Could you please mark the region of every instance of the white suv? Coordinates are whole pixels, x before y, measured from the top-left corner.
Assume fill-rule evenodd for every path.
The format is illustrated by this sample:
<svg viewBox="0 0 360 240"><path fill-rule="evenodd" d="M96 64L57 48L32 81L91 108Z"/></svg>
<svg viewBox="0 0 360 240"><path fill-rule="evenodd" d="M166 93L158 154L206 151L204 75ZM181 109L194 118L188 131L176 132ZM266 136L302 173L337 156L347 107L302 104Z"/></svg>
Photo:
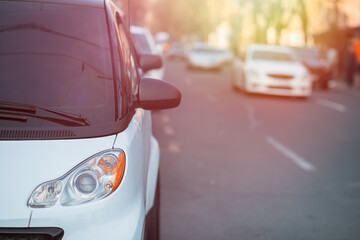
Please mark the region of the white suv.
<svg viewBox="0 0 360 240"><path fill-rule="evenodd" d="M76 2L69 0L43 1L0 1L0 80L0 150L1 154L0 183L0 239L63 239L67 240L92 239L159 239L159 146L152 134L151 115L149 110L176 107L180 104L181 94L175 87L163 81L140 77L137 68L151 69L161 67L161 57L150 55L135 57L129 38L129 32L123 24L120 9L110 0L84 0Z"/></svg>
<svg viewBox="0 0 360 240"><path fill-rule="evenodd" d="M283 46L265 45L253 44L248 47L246 54L246 60L243 70L245 74L236 74L241 77L234 77L232 83L234 88L241 88L250 93L259 93L279 95L290 96L308 97L311 93L312 78L311 75L303 64L299 61L297 59L289 47Z"/></svg>

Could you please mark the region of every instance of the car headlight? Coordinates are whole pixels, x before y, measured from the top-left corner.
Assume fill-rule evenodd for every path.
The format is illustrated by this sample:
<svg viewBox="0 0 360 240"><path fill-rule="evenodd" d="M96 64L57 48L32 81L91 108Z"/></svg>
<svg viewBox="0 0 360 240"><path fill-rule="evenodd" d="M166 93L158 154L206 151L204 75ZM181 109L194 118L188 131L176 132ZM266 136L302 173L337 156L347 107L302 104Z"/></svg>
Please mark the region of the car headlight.
<svg viewBox="0 0 360 240"><path fill-rule="evenodd" d="M305 72L300 75L301 76L301 80L304 81L311 81L311 74L309 72Z"/></svg>
<svg viewBox="0 0 360 240"><path fill-rule="evenodd" d="M72 206L104 198L106 197L116 190L120 184L124 175L125 167L125 153L120 149L112 149L101 152L90 157L61 177L41 184L33 191L28 201L28 206L36 208L42 208L54 206L54 205L59 203L65 206Z"/></svg>
<svg viewBox="0 0 360 240"><path fill-rule="evenodd" d="M248 76L252 77L253 78L258 78L259 76L259 72L255 69L249 69L247 72Z"/></svg>

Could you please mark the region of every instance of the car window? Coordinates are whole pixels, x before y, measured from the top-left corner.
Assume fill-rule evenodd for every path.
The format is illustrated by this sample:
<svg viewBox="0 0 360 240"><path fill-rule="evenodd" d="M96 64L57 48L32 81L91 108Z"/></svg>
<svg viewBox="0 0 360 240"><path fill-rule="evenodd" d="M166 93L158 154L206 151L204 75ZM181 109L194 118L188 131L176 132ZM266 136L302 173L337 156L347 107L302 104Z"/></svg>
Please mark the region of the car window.
<svg viewBox="0 0 360 240"><path fill-rule="evenodd" d="M266 51L261 51L258 50L254 51L251 58L254 60L264 60L281 61L293 61L293 59L291 55L285 52Z"/></svg>
<svg viewBox="0 0 360 240"><path fill-rule="evenodd" d="M136 33L132 33L133 39L137 52L141 54L151 54L151 48L145 35L143 34Z"/></svg>
<svg viewBox="0 0 360 240"><path fill-rule="evenodd" d="M93 123L113 122L115 118L114 113L114 100L113 79L105 13L100 9L67 5L27 2L17 2L3 2L0 11L0 101L21 103L42 106L85 116ZM34 119L30 119L26 124L31 125L38 125L37 120L43 124L53 124ZM2 126L13 123L9 121L1 121Z"/></svg>
<svg viewBox="0 0 360 240"><path fill-rule="evenodd" d="M127 86L129 90L127 92L127 98L130 104L132 103L134 99L137 94L138 79L137 68L135 64L135 61L134 56L131 49L132 49L129 41L127 31L120 17L118 15L117 20L118 28L118 32L121 49L123 55L124 61L125 83Z"/></svg>

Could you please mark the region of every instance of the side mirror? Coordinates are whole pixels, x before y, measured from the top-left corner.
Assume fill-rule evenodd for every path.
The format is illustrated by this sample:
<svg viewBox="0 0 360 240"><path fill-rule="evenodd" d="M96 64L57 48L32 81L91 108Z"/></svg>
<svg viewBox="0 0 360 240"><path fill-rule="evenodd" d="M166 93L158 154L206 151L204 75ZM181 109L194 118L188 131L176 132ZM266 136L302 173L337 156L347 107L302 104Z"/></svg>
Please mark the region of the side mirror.
<svg viewBox="0 0 360 240"><path fill-rule="evenodd" d="M146 72L153 69L157 69L162 67L162 60L161 56L157 55L149 54L141 54L139 58L139 62L141 69L145 72Z"/></svg>
<svg viewBox="0 0 360 240"><path fill-rule="evenodd" d="M181 94L179 90L175 87L169 83L164 81L150 78L143 78L140 80L139 91L139 98L137 102L136 107L142 108L148 110L166 109L171 108L177 107L180 103L181 99Z"/></svg>

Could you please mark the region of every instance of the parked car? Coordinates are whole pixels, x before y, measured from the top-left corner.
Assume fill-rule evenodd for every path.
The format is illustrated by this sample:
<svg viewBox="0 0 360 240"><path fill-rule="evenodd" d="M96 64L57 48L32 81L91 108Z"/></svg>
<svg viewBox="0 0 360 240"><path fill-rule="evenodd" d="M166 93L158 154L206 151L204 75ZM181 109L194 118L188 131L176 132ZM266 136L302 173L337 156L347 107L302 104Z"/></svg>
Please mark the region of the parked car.
<svg viewBox="0 0 360 240"><path fill-rule="evenodd" d="M163 53L164 52L168 50L169 44L168 44L170 37L169 33L165 32L157 32L155 35L155 40L156 46L159 52Z"/></svg>
<svg viewBox="0 0 360 240"><path fill-rule="evenodd" d="M137 53L141 55L147 55L149 54L162 56L158 49L151 34L150 33L146 28L138 26L131 26L130 29L131 34L135 47ZM164 68L163 66L160 68L156 69L152 69L148 71L144 71L142 70L145 76L149 77L163 80L164 72Z"/></svg>
<svg viewBox="0 0 360 240"><path fill-rule="evenodd" d="M331 70L328 65L327 61L323 59L320 59L318 51L316 48L300 47L292 47L291 49L294 53L299 62L300 60L308 70L313 77L313 86L319 85L322 89L328 89L329 82L331 79L331 74L332 76Z"/></svg>
<svg viewBox="0 0 360 240"><path fill-rule="evenodd" d="M230 50L226 49L220 49L220 51L219 49L220 53L222 56L223 65L227 64L231 64L234 59L234 55Z"/></svg>
<svg viewBox="0 0 360 240"><path fill-rule="evenodd" d="M221 70L224 64L224 56L222 50L212 47L204 43L194 43L190 51L188 52L187 57L187 64L188 68L193 68L210 69Z"/></svg>
<svg viewBox="0 0 360 240"><path fill-rule="evenodd" d="M297 96L308 97L311 93L311 76L304 65L299 61L296 58L292 52L288 47L269 45L251 44L247 50L245 63L243 69L244 74L237 74L238 78L233 78L232 84L234 88L240 88L249 93L258 93L291 96Z"/></svg>
<svg viewBox="0 0 360 240"><path fill-rule="evenodd" d="M151 110L176 107L180 102L181 94L175 87L166 82L139 76L136 64L140 62L143 69L157 68L162 63L158 56L151 55L141 56L139 61L134 60L135 56L129 44L129 31L123 23L120 9L110 0L84 0L77 2L66 0L55 0L50 2L38 1L0 1L0 150L1 154L0 183L0 239L51 239L55 240L144 239L159 239L159 146L152 134Z"/></svg>
<svg viewBox="0 0 360 240"><path fill-rule="evenodd" d="M183 44L179 42L172 42L170 45L170 46L169 50L165 52L166 57L169 59L170 59L177 60L175 59L181 60L185 60L187 55L186 52L185 48Z"/></svg>

